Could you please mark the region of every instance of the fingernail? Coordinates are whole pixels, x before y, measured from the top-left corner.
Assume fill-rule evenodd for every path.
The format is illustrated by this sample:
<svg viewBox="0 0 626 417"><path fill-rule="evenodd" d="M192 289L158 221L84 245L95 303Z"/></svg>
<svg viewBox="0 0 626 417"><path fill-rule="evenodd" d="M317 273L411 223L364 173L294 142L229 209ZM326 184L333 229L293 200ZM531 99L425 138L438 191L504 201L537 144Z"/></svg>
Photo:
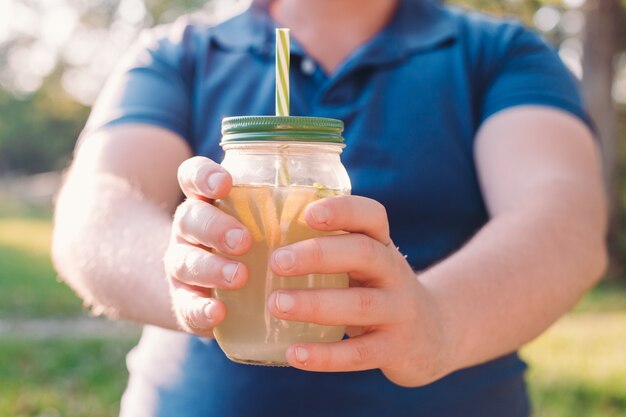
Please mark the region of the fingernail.
<svg viewBox="0 0 626 417"><path fill-rule="evenodd" d="M276 306L279 311L283 313L287 313L288 312L294 307L295 303L295 299L291 296L287 294L283 293L278 293L276 297Z"/></svg>
<svg viewBox="0 0 626 417"><path fill-rule="evenodd" d="M320 223L326 223L329 219L329 212L327 208L321 205L314 205L316 206L311 207L311 215L315 221L315 222Z"/></svg>
<svg viewBox="0 0 626 417"><path fill-rule="evenodd" d="M232 229L225 233L225 242L228 247L232 250L236 249L242 241L244 235L242 230L240 229Z"/></svg>
<svg viewBox="0 0 626 417"><path fill-rule="evenodd" d="M211 307L211 303L207 303L203 308L203 312L206 318L211 321L212 320Z"/></svg>
<svg viewBox="0 0 626 417"><path fill-rule="evenodd" d="M215 191L225 176L225 174L220 172L210 174L207 181L208 185L208 186L211 191Z"/></svg>
<svg viewBox="0 0 626 417"><path fill-rule="evenodd" d="M222 267L222 274L224 278L228 283L232 283L236 275L239 265L240 264L234 263L228 263Z"/></svg>
<svg viewBox="0 0 626 417"><path fill-rule="evenodd" d="M295 348L295 352L296 360L299 362L304 363L308 360L309 356L309 351L302 347L297 347Z"/></svg>
<svg viewBox="0 0 626 417"><path fill-rule="evenodd" d="M286 271L292 269L295 265L295 259L293 255L290 251L286 250L280 250L275 253L274 257L276 262L280 268Z"/></svg>

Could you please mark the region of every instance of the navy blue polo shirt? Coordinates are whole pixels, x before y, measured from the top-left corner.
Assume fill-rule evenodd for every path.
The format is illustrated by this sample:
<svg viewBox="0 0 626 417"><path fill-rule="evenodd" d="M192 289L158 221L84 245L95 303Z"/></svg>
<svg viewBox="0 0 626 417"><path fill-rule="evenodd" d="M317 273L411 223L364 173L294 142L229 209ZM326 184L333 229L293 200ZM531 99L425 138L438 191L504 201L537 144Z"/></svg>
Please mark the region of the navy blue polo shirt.
<svg viewBox="0 0 626 417"><path fill-rule="evenodd" d="M473 152L475 134L485 120L503 109L523 105L540 105L558 108L588 122L575 81L555 53L542 39L516 22L499 20L440 6L425 0L401 0L393 19L379 34L353 52L333 74L327 74L293 39L291 67L291 114L339 118L345 122L346 148L342 158L353 182L353 193L379 200L388 210L392 236L415 269L424 269L454 252L489 220L478 182ZM123 411L134 416L356 416L440 416L521 417L529 414L523 379L524 364L513 354L451 375L422 388L401 388L388 381L378 370L349 373L311 373L288 368L268 368L239 365L227 360L215 342L150 327L129 359L130 381L123 403ZM85 134L106 126L128 123L147 123L175 131L197 153L221 162L220 123L224 116L274 114L274 23L261 6L255 7L217 26L182 19L171 26L146 32L108 82L90 117Z"/></svg>

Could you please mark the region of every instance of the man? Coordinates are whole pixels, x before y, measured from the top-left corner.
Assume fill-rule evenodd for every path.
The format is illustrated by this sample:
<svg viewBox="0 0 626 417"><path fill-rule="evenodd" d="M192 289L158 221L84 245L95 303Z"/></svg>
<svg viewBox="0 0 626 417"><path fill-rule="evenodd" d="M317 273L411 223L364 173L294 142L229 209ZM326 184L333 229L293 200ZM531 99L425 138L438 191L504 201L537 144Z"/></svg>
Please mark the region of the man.
<svg viewBox="0 0 626 417"><path fill-rule="evenodd" d="M522 374L525 367L513 352L553 323L601 276L605 266L604 234L606 215L596 149L574 81L551 49L520 25L443 8L425 0L278 0L253 6L248 12L215 27L181 21L164 33L147 33L112 77L94 109L58 200L53 255L59 272L96 311L150 325L129 359L130 381L122 405L123 416L183 415L188 416L296 415L353 416L528 416L529 410ZM222 303L210 297L212 288L241 288L247 280L246 267L226 268L226 260L204 249L212 247L228 254L243 254L250 246L249 230L210 204L228 193L233 180L219 165L219 127L222 116L272 113L274 81L271 35L276 24L293 29L292 114L337 117L346 121L346 150L342 158L352 178L354 196L321 200L308 206L305 217L310 227L350 233L293 244L271 254L272 269L284 276L320 272L347 272L362 285L334 292L278 291L270 296L267 309L279 319L351 325L351 337L333 345L292 345L286 354L292 369L251 367L228 362L210 336L228 312Z"/></svg>

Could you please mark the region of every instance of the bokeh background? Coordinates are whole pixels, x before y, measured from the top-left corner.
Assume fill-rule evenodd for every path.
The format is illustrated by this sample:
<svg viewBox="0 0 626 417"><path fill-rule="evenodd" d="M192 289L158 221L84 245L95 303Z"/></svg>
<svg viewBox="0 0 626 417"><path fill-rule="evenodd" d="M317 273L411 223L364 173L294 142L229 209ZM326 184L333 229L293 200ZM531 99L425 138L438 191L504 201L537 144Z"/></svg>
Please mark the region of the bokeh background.
<svg viewBox="0 0 626 417"><path fill-rule="evenodd" d="M208 19L221 19L246 2L231 0L0 0L0 416L82 417L116 416L127 373L123 357L139 338L139 327L90 317L74 294L58 280L49 260L52 198L60 183L62 171L69 163L74 142L84 123L91 104L112 68L143 28L170 22L185 13L196 13ZM626 273L623 266L626 259L626 228L621 220L626 206L626 147L622 146L626 135L626 55L624 51L624 12L620 0L454 0L458 5L523 20L553 43L565 63L580 80L591 113L596 122L605 165L605 176L611 200L611 268L604 282L583 299L574 310L521 352L530 365L529 377L536 417L626 417Z"/></svg>

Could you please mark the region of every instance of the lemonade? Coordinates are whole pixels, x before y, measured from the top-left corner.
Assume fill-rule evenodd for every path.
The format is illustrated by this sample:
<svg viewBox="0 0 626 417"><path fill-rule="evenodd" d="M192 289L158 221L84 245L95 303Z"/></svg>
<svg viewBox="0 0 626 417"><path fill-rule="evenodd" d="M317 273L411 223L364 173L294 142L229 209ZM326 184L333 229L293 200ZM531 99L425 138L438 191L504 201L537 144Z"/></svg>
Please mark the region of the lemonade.
<svg viewBox="0 0 626 417"><path fill-rule="evenodd" d="M329 326L281 320L272 316L266 308L267 300L271 293L279 289L346 288L349 280L347 274L312 274L294 277L285 277L274 274L268 266L268 261L274 249L299 241L330 234L310 229L303 217L304 208L311 202L330 195L347 193L321 187L301 186L278 187L274 186L239 185L233 187L227 198L217 201L217 206L240 221L252 233L253 241L251 249L244 256L230 257L246 264L249 271L249 279L245 287L237 291L216 289L214 294L227 305L226 319L215 330L215 336L220 346L231 360L251 364L274 365L286 365L285 353L289 345L298 342L336 342L342 339L346 328L339 326Z"/></svg>

